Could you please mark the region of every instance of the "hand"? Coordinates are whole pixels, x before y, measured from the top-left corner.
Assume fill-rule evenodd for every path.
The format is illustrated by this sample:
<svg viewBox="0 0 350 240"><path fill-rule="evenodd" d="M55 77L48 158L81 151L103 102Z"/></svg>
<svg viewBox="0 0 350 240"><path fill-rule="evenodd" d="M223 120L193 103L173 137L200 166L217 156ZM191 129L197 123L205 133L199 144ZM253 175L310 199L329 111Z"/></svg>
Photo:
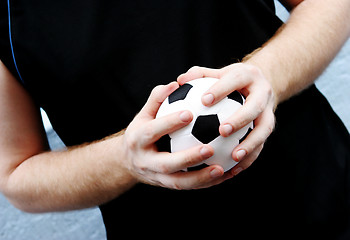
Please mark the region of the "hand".
<svg viewBox="0 0 350 240"><path fill-rule="evenodd" d="M160 186L173 189L191 189L208 187L213 185L218 184L227 179L221 166L213 165L197 171L185 172L181 170L199 163L213 155L213 149L207 145L203 145L176 153L158 152L155 142L165 135L185 126L191 122L193 117L190 111L177 112L161 118L155 119L156 114L161 104L166 98L170 94L179 87L178 83L173 82L165 86L158 86L154 88L147 102L140 112L130 124L122 137L124 157L126 167L137 180L148 184Z"/></svg>
<svg viewBox="0 0 350 240"><path fill-rule="evenodd" d="M220 69L212 69L201 67L193 67L183 74L178 77L177 81L181 85L191 80L204 77L211 77L221 79L216 83L202 96L202 102L205 106L209 106L213 105L225 97L233 91L237 90L243 94L246 98L245 104L232 116L220 125L219 130L221 135L226 137L240 129L252 121L254 121L254 128L244 141L235 148L232 153L232 158L239 163L231 170L231 175L236 175L243 170L247 169L256 159L259 155L263 148L264 143L273 130L275 123L274 112L275 102L275 98L272 86L257 67L244 63L236 63Z"/></svg>

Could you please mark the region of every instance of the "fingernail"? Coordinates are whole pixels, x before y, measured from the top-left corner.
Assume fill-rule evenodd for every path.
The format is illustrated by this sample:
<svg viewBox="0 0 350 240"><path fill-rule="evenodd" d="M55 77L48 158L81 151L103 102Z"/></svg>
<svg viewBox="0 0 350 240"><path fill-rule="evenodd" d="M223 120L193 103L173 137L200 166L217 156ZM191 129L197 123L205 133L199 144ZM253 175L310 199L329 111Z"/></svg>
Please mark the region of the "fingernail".
<svg viewBox="0 0 350 240"><path fill-rule="evenodd" d="M212 156L212 152L210 151L209 151L208 147L203 147L200 149L200 153L204 158L208 158Z"/></svg>
<svg viewBox="0 0 350 240"><path fill-rule="evenodd" d="M246 151L244 150L239 150L239 152L238 150L236 154L237 160L237 161L241 161L245 156L246 155Z"/></svg>
<svg viewBox="0 0 350 240"><path fill-rule="evenodd" d="M210 174L212 178L216 178L222 176L222 172L215 168L214 169L210 171Z"/></svg>
<svg viewBox="0 0 350 240"><path fill-rule="evenodd" d="M180 119L184 122L189 122L192 118L191 114L187 111L183 111L180 115Z"/></svg>
<svg viewBox="0 0 350 240"><path fill-rule="evenodd" d="M237 168L233 171L233 173L235 176L239 174L243 169L244 168L239 167Z"/></svg>
<svg viewBox="0 0 350 240"><path fill-rule="evenodd" d="M226 136L230 135L233 131L233 129L231 125L230 124L226 124L222 126L222 130L223 132Z"/></svg>
<svg viewBox="0 0 350 240"><path fill-rule="evenodd" d="M209 105L213 103L214 101L214 95L212 94L207 94L202 97L202 101L204 105Z"/></svg>

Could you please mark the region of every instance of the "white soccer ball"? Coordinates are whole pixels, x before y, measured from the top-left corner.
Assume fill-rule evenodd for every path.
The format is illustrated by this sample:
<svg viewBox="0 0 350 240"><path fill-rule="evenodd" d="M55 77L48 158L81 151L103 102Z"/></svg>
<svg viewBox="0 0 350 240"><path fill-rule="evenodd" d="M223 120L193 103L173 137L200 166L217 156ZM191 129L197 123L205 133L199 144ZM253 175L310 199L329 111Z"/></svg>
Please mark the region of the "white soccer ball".
<svg viewBox="0 0 350 240"><path fill-rule="evenodd" d="M191 168L187 170L198 169L208 165L216 164L222 166L226 172L237 164L232 158L232 152L237 145L249 134L253 127L253 121L238 131L227 137L222 137L219 132L219 125L231 116L243 105L245 100L239 92L235 91L219 102L210 107L204 106L201 101L202 95L219 79L211 78L200 78L186 83L175 91L163 102L158 111L156 119L172 113L184 110L188 110L192 112L193 116L192 122L188 125L174 132L169 134L169 136L162 139L163 143L160 145L170 145L170 151L173 152L181 151L192 147L204 144L209 144L214 150L214 155L200 164Z"/></svg>

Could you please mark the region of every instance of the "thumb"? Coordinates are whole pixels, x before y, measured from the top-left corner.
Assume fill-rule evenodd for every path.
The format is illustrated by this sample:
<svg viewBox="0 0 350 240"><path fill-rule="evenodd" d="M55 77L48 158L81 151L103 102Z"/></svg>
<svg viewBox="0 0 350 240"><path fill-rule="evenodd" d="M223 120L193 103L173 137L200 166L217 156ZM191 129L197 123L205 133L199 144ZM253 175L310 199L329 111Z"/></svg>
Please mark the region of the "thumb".
<svg viewBox="0 0 350 240"><path fill-rule="evenodd" d="M139 113L139 116L146 117L148 117L154 119L159 109L159 108L165 99L174 91L180 86L177 82L172 82L166 85L159 85L154 88L151 93L146 103Z"/></svg>

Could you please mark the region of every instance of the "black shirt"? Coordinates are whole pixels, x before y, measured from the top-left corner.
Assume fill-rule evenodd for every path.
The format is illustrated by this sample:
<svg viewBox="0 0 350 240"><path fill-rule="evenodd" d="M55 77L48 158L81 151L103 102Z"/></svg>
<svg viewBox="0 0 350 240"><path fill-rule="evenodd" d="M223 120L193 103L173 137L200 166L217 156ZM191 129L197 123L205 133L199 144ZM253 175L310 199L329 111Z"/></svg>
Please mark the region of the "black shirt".
<svg viewBox="0 0 350 240"><path fill-rule="evenodd" d="M244 3L240 1L159 1L105 1L98 0L76 1L50 1L34 0L32 1L11 1L12 38L17 65L27 88L48 114L55 129L66 144L71 145L104 137L126 127L145 102L150 92L156 85L168 83L194 65L219 68L235 62L267 40L276 30L281 23L273 13L271 1L248 1ZM12 58L8 47L1 46L1 54L7 53L5 62L15 74ZM4 33L8 32L8 25L3 23ZM1 16L7 17L6 6L1 8L5 13Z"/></svg>
<svg viewBox="0 0 350 240"><path fill-rule="evenodd" d="M222 1L218 0L191 0L147 1L133 0L123 1L91 0L31 1L19 0L6 2L2 0L0 4L0 58L30 93L37 104L45 109L57 133L68 146L99 139L125 128L144 104L150 92L156 85L168 83L194 65L217 68L236 62L268 40L281 25L281 21L275 16L273 0ZM281 105L276 113L278 127L267 142L258 160L250 168L233 179L213 188L191 191L176 191L140 184L120 197L101 207L109 239L125 236L144 237L152 236L158 238L167 231L168 236L199 237L226 233L238 239L246 239L252 236L285 238L299 232L316 236L329 236L334 239L347 233L349 212L348 190L344 188L348 184L349 137L344 127L320 93L313 86L302 94Z"/></svg>

